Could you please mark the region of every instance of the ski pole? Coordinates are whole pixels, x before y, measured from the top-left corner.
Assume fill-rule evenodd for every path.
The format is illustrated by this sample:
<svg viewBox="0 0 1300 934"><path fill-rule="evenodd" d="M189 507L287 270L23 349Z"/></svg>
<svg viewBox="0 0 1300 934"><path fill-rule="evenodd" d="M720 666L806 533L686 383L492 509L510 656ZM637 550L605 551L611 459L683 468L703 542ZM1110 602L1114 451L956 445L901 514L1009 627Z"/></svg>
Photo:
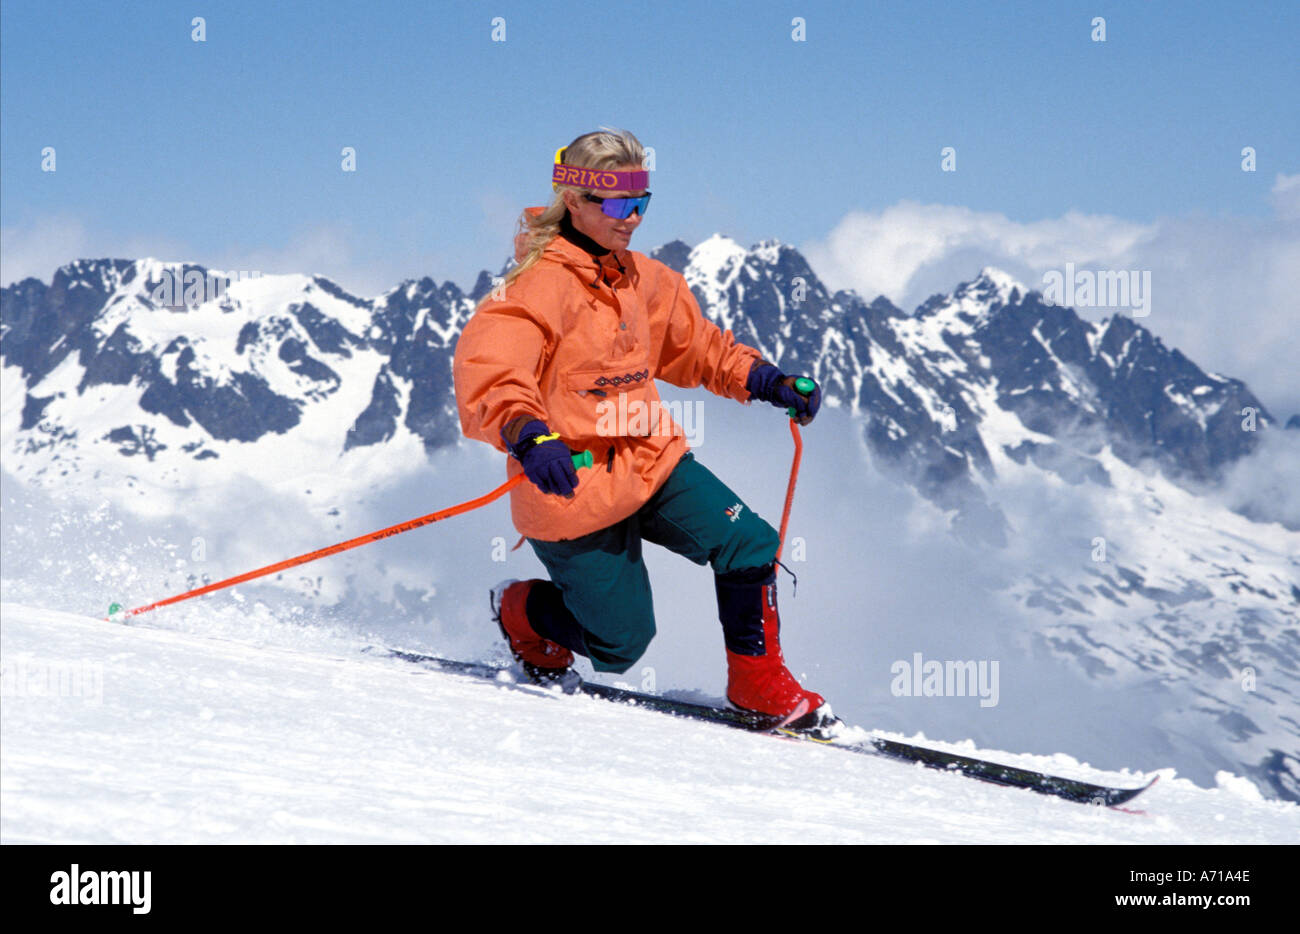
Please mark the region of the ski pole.
<svg viewBox="0 0 1300 934"><path fill-rule="evenodd" d="M288 559L211 584L136 608L126 610L116 601L109 607L109 618L139 615L148 611L208 593L389 537L476 509L497 499L523 481L525 474L521 472L494 490L475 499L327 547ZM592 451L585 451L571 455L575 468L591 467L593 462Z"/></svg>
<svg viewBox="0 0 1300 934"><path fill-rule="evenodd" d="M787 412L794 444L794 454L779 533L779 542L776 557L778 562L783 549L802 453L802 442L798 424L795 419L796 413L794 407L789 407ZM816 388L815 381L806 377L799 377L794 384L796 391L806 396Z"/></svg>

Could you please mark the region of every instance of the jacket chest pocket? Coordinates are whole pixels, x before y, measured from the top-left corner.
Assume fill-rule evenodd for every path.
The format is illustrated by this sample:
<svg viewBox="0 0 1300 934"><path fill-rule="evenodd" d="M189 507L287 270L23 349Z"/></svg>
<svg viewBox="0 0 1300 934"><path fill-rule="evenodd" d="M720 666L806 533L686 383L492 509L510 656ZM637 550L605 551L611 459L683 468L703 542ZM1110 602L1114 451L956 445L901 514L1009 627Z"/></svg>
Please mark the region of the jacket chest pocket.
<svg viewBox="0 0 1300 934"><path fill-rule="evenodd" d="M560 376L558 398L553 401L554 430L573 446L575 441L585 444L604 438L643 437L658 433L659 401L650 366L644 356L638 355L603 367L567 370Z"/></svg>
<svg viewBox="0 0 1300 934"><path fill-rule="evenodd" d="M614 295L588 296L587 300L570 308L563 320L564 340L571 340L581 344L585 348L584 355L589 360L609 359L622 360L644 355L650 336L643 305L631 289ZM589 369L585 368L580 372L587 373Z"/></svg>

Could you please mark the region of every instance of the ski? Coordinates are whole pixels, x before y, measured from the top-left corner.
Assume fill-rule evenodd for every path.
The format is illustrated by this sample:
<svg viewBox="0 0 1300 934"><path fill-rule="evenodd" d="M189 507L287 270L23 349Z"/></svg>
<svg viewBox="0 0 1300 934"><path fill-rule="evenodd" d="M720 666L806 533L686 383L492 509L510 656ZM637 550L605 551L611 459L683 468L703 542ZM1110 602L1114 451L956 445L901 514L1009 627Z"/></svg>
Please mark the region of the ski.
<svg viewBox="0 0 1300 934"><path fill-rule="evenodd" d="M888 757L1009 787L1020 788L1078 803L1109 807L1116 807L1130 801L1154 784L1158 776L1141 786L1128 788L1100 785L875 736L860 742L843 742L817 739L779 727L779 717L674 699L664 696L582 681L576 692L609 701L689 719L714 723L732 728L769 735L813 741L820 745L853 753ZM518 683L531 686L531 682L510 682L513 669L507 666L447 659L434 655L379 646L366 646L366 654L398 659L431 669L505 683Z"/></svg>
<svg viewBox="0 0 1300 934"><path fill-rule="evenodd" d="M1156 783L1158 775L1143 785L1131 788L1105 786L928 748L874 736L868 743L839 746L857 752L867 752L862 746L870 746L875 753L910 762L918 762L930 768L952 771L990 783L1026 789L1078 803L1109 807L1116 807L1131 800Z"/></svg>

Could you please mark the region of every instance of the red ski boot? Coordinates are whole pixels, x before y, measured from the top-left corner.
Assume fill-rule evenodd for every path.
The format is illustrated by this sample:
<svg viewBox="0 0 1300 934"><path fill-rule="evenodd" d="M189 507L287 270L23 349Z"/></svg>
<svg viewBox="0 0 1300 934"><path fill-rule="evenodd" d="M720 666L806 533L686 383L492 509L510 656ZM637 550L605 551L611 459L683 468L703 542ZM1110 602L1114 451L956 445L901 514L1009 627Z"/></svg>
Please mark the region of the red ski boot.
<svg viewBox="0 0 1300 934"><path fill-rule="evenodd" d="M798 719L824 705L821 695L803 688L787 669L778 647L775 653L763 656L746 656L727 651L728 671L727 699L738 708L781 717L783 725Z"/></svg>
<svg viewBox="0 0 1300 934"><path fill-rule="evenodd" d="M570 669L574 662L574 655L569 649L539 635L528 622L526 611L528 594L535 580L522 581L510 579L501 582L491 591L490 600L494 618L508 642L512 654L520 662L529 678L538 683L550 684L558 683L568 691L569 676L578 677Z"/></svg>
<svg viewBox="0 0 1300 934"><path fill-rule="evenodd" d="M775 564L768 567L717 575L715 581L727 650L728 674L727 698L735 707L780 717L780 726L799 731L826 732L838 721L821 695L803 688L786 667L779 640L780 621L776 600Z"/></svg>

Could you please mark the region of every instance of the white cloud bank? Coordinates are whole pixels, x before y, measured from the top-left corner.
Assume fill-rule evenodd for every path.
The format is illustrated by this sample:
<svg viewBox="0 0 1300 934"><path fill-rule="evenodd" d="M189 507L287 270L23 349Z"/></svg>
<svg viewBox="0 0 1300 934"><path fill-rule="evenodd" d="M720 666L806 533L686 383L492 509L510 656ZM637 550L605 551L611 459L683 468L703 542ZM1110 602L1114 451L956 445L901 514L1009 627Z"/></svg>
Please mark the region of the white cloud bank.
<svg viewBox="0 0 1300 934"><path fill-rule="evenodd" d="M83 223L76 218L68 216L53 216L30 224L0 227L0 282L6 287L31 276L48 282L54 271L62 265L87 255L90 239Z"/></svg>
<svg viewBox="0 0 1300 934"><path fill-rule="evenodd" d="M1030 288L1041 289L1045 272L1073 263L1078 269L1143 270L1152 272L1151 314L1142 323L1205 369L1243 379L1281 421L1300 410L1300 381L1295 378L1300 320L1300 176L1278 175L1270 193L1274 216L1266 219L1166 218L1146 225L1111 216L1070 212L1059 218L1024 223L998 213L904 201L877 212L852 212L823 239L800 246L829 289L852 288L869 300L881 294L908 311L927 297L973 277L982 265L994 265L1016 276ZM1078 309L1093 321L1112 313L1110 308Z"/></svg>

